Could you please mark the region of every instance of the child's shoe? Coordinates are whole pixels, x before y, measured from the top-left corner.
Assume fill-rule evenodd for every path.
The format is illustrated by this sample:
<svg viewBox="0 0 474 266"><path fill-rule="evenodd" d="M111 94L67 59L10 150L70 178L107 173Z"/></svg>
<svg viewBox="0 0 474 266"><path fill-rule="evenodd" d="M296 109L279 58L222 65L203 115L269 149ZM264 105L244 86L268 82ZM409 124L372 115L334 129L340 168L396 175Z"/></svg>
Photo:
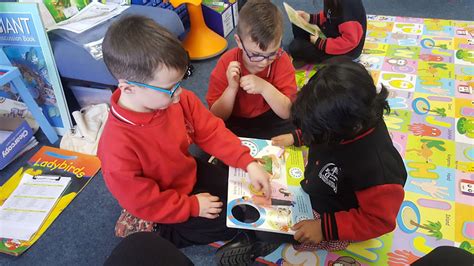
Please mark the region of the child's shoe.
<svg viewBox="0 0 474 266"><path fill-rule="evenodd" d="M224 245L219 248L216 252L216 260L218 265L232 265L245 266L250 265L254 262L257 257L268 255L280 246L279 244L275 244L259 241L258 242L255 238L244 232L239 232L233 239Z"/></svg>

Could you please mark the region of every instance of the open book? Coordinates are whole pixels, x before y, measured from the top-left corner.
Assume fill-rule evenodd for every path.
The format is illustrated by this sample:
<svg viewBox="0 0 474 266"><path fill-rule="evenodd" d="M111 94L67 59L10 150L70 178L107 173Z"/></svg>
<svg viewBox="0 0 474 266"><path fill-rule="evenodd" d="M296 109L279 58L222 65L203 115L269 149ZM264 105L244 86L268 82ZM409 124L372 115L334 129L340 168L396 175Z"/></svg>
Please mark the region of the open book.
<svg viewBox="0 0 474 266"><path fill-rule="evenodd" d="M285 2L283 4L286 12L290 21L290 22L309 33L313 35L317 36L322 39L326 39L326 37L319 27L317 25L308 23L299 16L295 9L294 9L289 5Z"/></svg>
<svg viewBox="0 0 474 266"><path fill-rule="evenodd" d="M61 29L70 31L78 34L94 27L99 24L108 20L118 15L130 6L123 6L113 3L103 4L99 2L86 0L68 1L32 0L19 0L19 2L35 2L39 4L40 13L46 30L48 31L56 29Z"/></svg>
<svg viewBox="0 0 474 266"><path fill-rule="evenodd" d="M300 221L314 218L309 197L302 189L299 182L304 178L304 162L302 149L293 147L282 148L271 145L270 141L266 140L245 138L241 138L242 144L250 148L251 155L261 163L270 176L272 192L271 196L268 200L261 192L255 190L251 184L247 173L241 169L229 167L228 195L227 216L227 227L240 228L289 234L295 234L290 228L295 224Z"/></svg>

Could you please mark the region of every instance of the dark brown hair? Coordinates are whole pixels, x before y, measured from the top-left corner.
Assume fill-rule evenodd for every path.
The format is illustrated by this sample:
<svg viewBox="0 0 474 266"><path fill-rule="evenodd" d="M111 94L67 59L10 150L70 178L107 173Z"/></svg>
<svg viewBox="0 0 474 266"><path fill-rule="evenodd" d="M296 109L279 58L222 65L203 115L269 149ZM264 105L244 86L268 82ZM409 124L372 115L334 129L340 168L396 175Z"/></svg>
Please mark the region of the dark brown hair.
<svg viewBox="0 0 474 266"><path fill-rule="evenodd" d="M104 38L102 46L104 61L112 75L117 79L123 79L140 82L148 82L153 79L154 72L162 67L185 71L189 62L188 55L178 39L166 29L159 25L152 19L143 16L131 15L123 18L113 23L109 28Z"/></svg>
<svg viewBox="0 0 474 266"><path fill-rule="evenodd" d="M249 0L242 8L239 14L239 21L237 27L237 34L242 38L246 38L246 36L250 36L251 40L257 43L260 49L266 51L269 45L273 44L274 42L279 41L283 34L283 19L280 10L272 3L268 0Z"/></svg>

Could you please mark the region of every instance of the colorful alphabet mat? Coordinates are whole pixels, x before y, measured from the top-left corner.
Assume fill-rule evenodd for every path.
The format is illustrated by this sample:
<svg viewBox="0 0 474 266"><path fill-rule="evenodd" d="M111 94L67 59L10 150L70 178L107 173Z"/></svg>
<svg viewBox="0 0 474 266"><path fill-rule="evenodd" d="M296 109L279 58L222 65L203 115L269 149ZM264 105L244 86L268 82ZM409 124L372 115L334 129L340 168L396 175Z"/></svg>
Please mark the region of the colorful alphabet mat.
<svg viewBox="0 0 474 266"><path fill-rule="evenodd" d="M344 252L297 252L289 245L282 246L275 252L264 258L273 265L407 265L441 245L457 246L474 253L474 99L473 95L474 79L474 22L370 15L365 46L360 60L371 72L377 85L381 83L390 89L390 105L393 112L384 119L391 133L394 144L404 159L409 176L405 186L406 194L397 219L397 228L391 233L365 242L353 243ZM316 70L316 66L307 66L297 71L298 86L302 86Z"/></svg>

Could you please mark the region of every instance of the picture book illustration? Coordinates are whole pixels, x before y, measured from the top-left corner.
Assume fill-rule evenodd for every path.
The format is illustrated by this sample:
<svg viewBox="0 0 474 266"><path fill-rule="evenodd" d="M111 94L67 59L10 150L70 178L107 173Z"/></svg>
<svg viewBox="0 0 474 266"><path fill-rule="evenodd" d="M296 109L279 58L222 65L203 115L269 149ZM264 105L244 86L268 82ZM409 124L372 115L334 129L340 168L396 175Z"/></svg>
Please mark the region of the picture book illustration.
<svg viewBox="0 0 474 266"><path fill-rule="evenodd" d="M317 36L322 39L326 39L326 37L319 27L317 25L308 23L299 16L296 10L291 7L290 5L285 2L283 4L286 12L291 23L311 34Z"/></svg>
<svg viewBox="0 0 474 266"><path fill-rule="evenodd" d="M58 134L62 135L71 127L72 123L64 93L50 44L41 19L37 3L0 3L0 59L0 64L15 66L20 70L23 82L30 92L37 104L42 110L48 121L56 130ZM10 83L0 87L0 97L16 100L21 100L15 88Z"/></svg>
<svg viewBox="0 0 474 266"><path fill-rule="evenodd" d="M271 187L271 195L268 199L262 192L256 190L251 184L247 173L241 169L230 167L229 170L228 205L227 210L227 226L231 227L274 232L289 234L295 234L290 228L299 221L314 218L309 197L302 189L299 183L304 178L304 165L303 150L300 148L290 147L284 148L272 146L270 141L266 140L247 138L241 138L242 144L249 147L252 156L262 165L269 175Z"/></svg>
<svg viewBox="0 0 474 266"><path fill-rule="evenodd" d="M369 70L377 85L384 84L389 90L388 100L392 113L384 118L394 145L404 159L408 175L405 187L405 197L396 219L397 225L393 232L367 241L351 243L345 251L329 252L324 250L312 251L298 251L288 244L282 245L275 251L258 262L268 265L372 265L407 266L439 246L456 246L474 254L474 67L474 21L464 21L373 15L368 15L368 28L366 41L359 62ZM300 89L321 66L307 65L296 70L296 80Z"/></svg>
<svg viewBox="0 0 474 266"><path fill-rule="evenodd" d="M0 238L0 252L17 256L23 253L35 243L59 215L93 178L100 168L100 160L95 156L87 155L71 151L45 146L43 146L15 173L7 180L0 184L0 206L2 206L19 185L22 179L27 176L60 176L71 179L52 210L49 214L44 222L30 240L22 240L7 238ZM5 223L8 221L0 217L0 223Z"/></svg>
<svg viewBox="0 0 474 266"><path fill-rule="evenodd" d="M43 0L43 2L50 13L54 19L56 23L63 21L73 16L89 4L90 0Z"/></svg>

